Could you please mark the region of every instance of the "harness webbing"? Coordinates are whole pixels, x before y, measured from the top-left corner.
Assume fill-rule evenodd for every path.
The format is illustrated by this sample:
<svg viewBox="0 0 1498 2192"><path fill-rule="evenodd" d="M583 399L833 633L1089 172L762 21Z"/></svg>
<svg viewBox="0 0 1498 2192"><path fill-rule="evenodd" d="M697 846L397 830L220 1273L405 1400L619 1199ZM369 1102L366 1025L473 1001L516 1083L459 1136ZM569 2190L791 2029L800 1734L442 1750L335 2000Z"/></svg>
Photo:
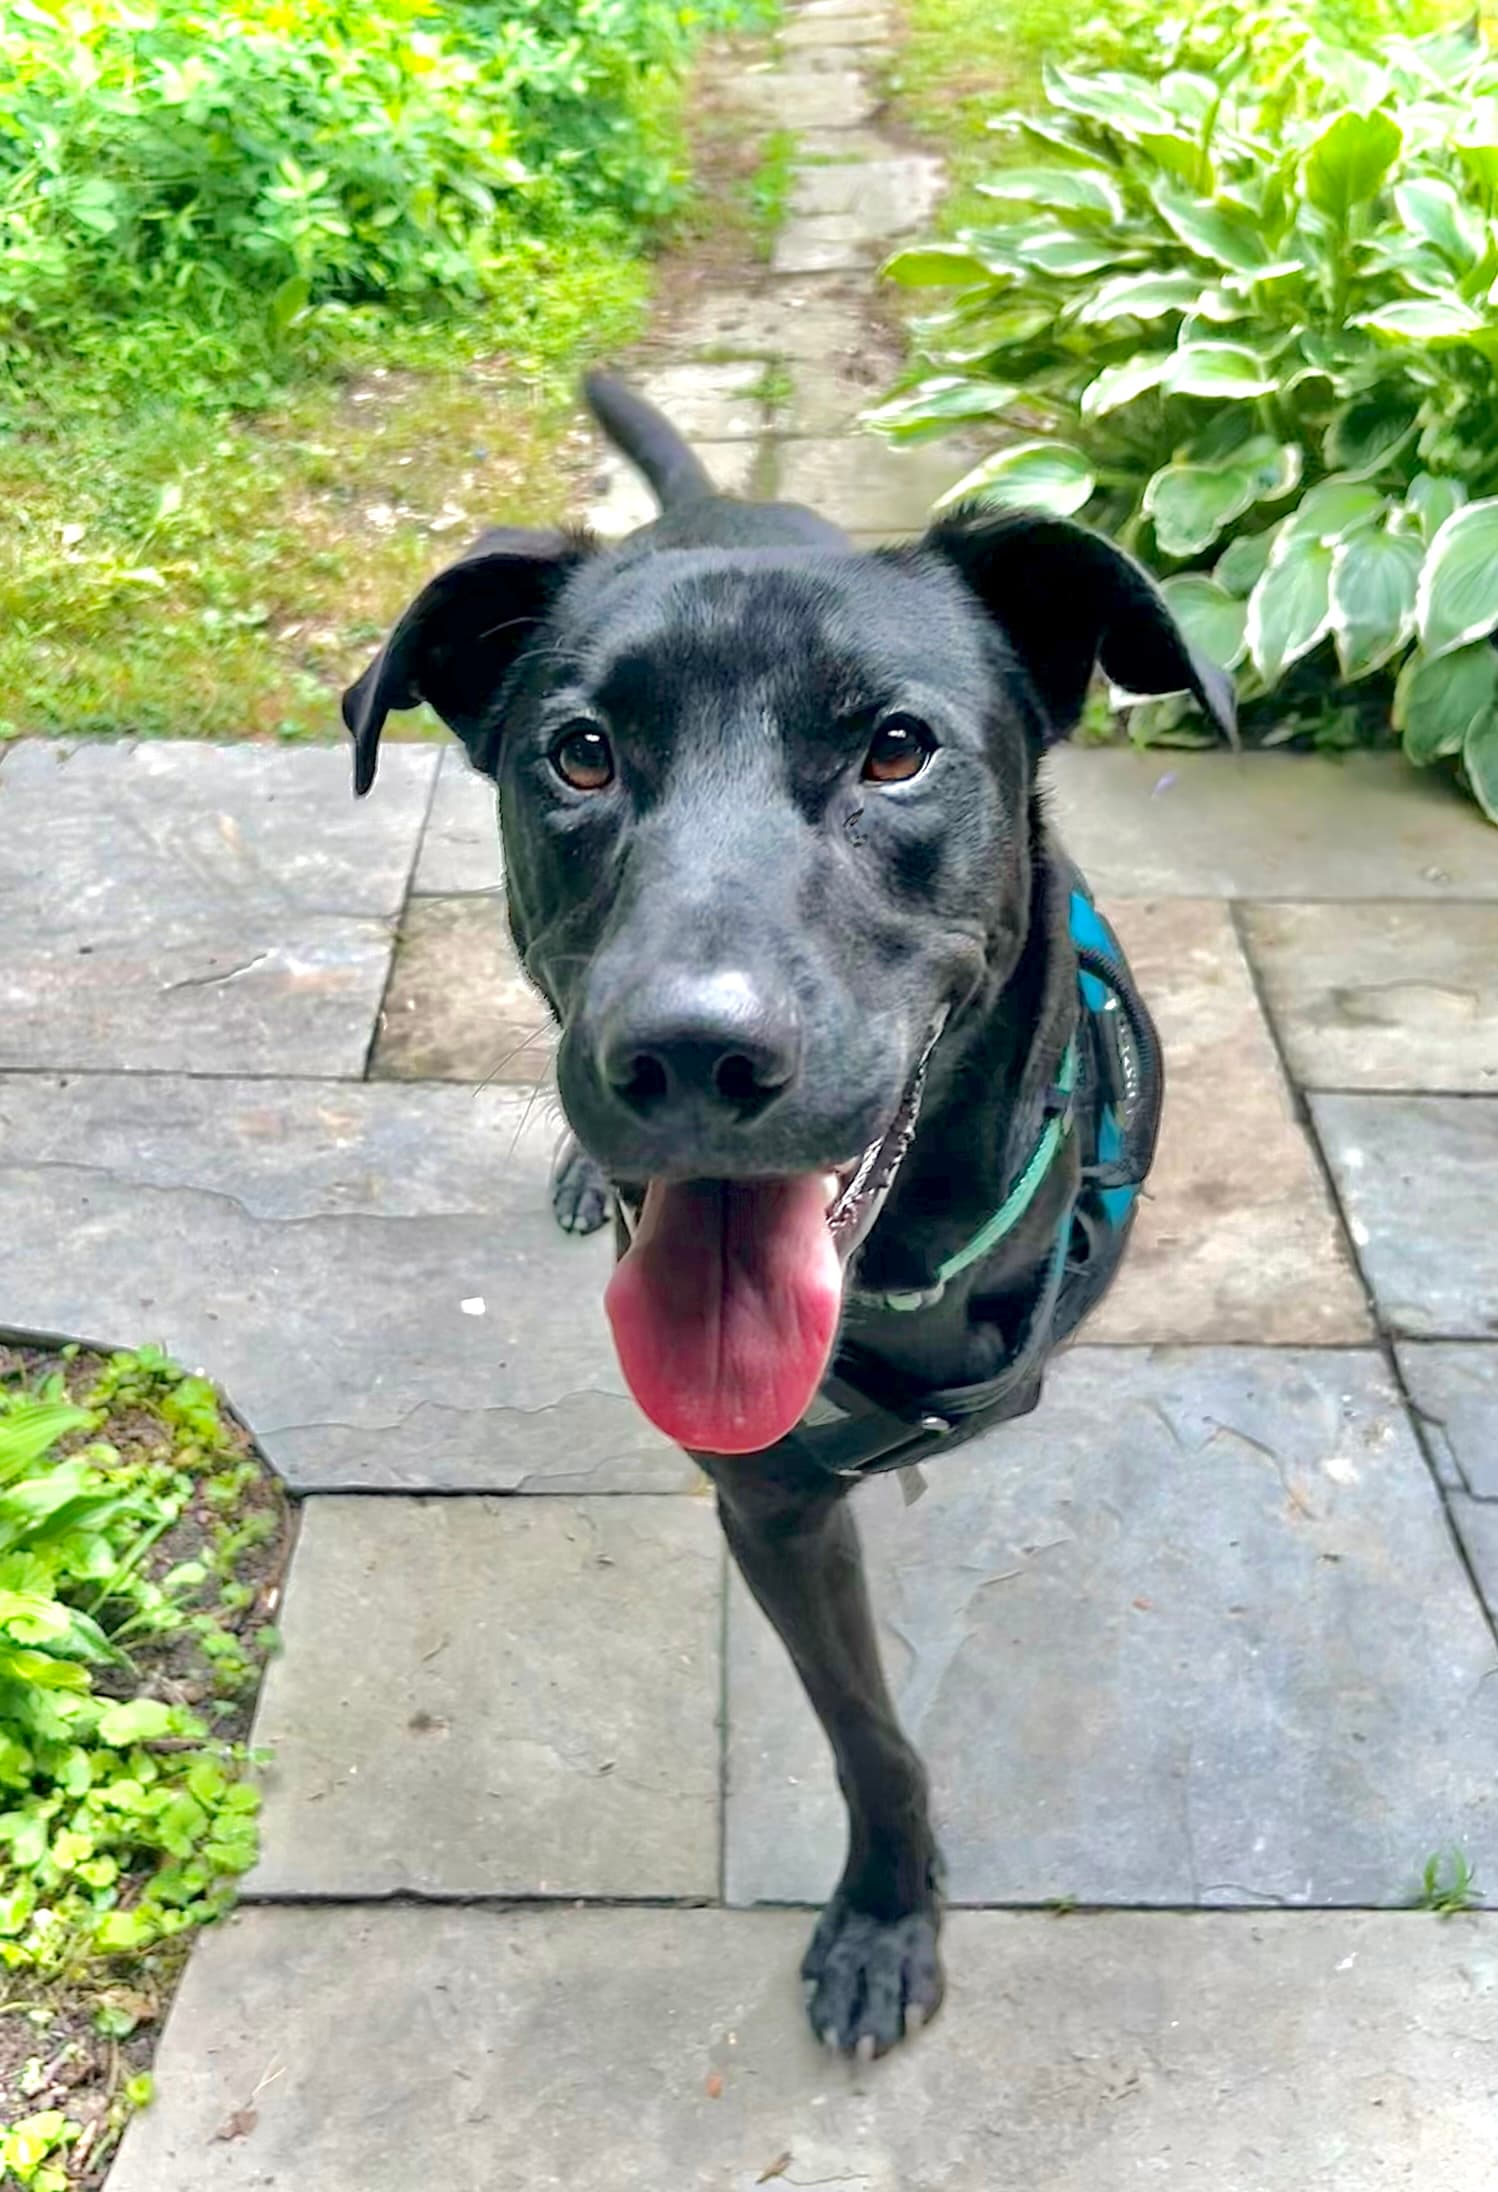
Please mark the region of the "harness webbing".
<svg viewBox="0 0 1498 2192"><path fill-rule="evenodd" d="M971 1239L940 1266L930 1287L911 1293L849 1292L858 1307L913 1312L939 1302L949 1281L991 1253L1028 1210L1070 1134L1082 1132L1081 1184L1062 1212L1021 1329L998 1373L963 1386L938 1390L913 1388L853 1337L843 1342L813 1407L779 1447L820 1472L847 1477L910 1466L940 1447L1035 1406L1047 1357L1105 1290L1122 1253L1138 1189L1153 1157L1162 1086L1158 1041L1115 939L1078 877L1070 893L1069 928L1077 962L1077 1018L1031 1152L998 1208Z"/></svg>
<svg viewBox="0 0 1498 2192"><path fill-rule="evenodd" d="M850 1288L850 1299L864 1306L876 1306L895 1311L913 1311L939 1302L949 1281L984 1257L1006 1237L1029 1208L1072 1127L1072 1098L1077 1072L1076 1037L1069 1041L1055 1086L1058 1102L1048 1108L1048 1115L1030 1155L1000 1207L968 1242L939 1266L933 1286L919 1291L874 1292Z"/></svg>

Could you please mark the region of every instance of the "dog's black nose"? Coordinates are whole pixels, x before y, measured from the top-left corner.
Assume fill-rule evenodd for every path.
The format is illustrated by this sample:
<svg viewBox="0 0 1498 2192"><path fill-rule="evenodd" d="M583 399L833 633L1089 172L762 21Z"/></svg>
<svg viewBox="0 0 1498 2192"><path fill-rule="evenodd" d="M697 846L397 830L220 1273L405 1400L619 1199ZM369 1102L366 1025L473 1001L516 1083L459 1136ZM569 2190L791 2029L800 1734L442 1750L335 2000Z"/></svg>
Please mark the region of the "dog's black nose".
<svg viewBox="0 0 1498 2192"><path fill-rule="evenodd" d="M722 1119L744 1124L758 1117L794 1080L800 1061L802 1028L790 995L740 971L718 971L708 975L680 975L653 982L620 1005L608 1019L598 1056L604 1077L618 1100L643 1120L661 1121L678 1109L706 1110Z"/></svg>

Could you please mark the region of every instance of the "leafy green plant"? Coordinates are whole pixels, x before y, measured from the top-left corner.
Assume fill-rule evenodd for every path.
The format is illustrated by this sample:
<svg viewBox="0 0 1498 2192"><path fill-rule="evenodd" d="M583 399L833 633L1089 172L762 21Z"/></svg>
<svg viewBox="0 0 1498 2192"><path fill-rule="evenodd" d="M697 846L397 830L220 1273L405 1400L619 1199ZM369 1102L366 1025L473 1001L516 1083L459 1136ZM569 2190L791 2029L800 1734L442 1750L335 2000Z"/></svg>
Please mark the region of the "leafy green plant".
<svg viewBox="0 0 1498 2192"><path fill-rule="evenodd" d="M1431 1855L1422 1868L1421 1883L1414 1899L1415 1907L1430 1911L1442 1918L1452 1917L1478 1905L1481 1900L1473 1870L1465 1854L1459 1850Z"/></svg>
<svg viewBox="0 0 1498 2192"><path fill-rule="evenodd" d="M214 1565L226 1583L244 1539L221 1524L213 1531L214 1555L179 1564L157 1581L146 1572L146 1556L180 1519L190 1498L231 1509L243 1488L242 1465L224 1463L225 1434L212 1389L152 1356L117 1358L83 1409L55 1397L0 1399L0 1787L6 1807L0 1814L0 1962L49 1972L81 1950L138 1949L224 1909L229 1882L254 1860L257 1796L233 1750L211 1740L217 1704L252 1676L255 1659L199 1600ZM107 1441L91 1440L59 1454L56 1442L95 1426L98 1408L149 1381L166 1421L186 1435L170 1458L131 1462ZM206 1700L135 1693L129 1641L187 1633L213 1672Z"/></svg>
<svg viewBox="0 0 1498 2192"><path fill-rule="evenodd" d="M1186 0L1162 13L1154 0L1106 0L1106 4L1065 38L1069 64L1091 68L1124 68L1152 76L1184 68L1226 80L1241 76L1275 87L1287 112L1302 111L1306 100L1314 101L1314 77L1307 79L1302 66L1325 43L1366 53L1384 39L1424 37L1459 28L1471 15L1452 0L1318 0L1313 10L1293 0Z"/></svg>
<svg viewBox="0 0 1498 2192"><path fill-rule="evenodd" d="M111 1987L110 1974L147 1964L152 1953L225 1910L256 1853L258 1797L243 1744L232 1738L274 1635L243 1574L282 1527L280 1496L221 1411L213 1389L151 1349L111 1357L83 1387L69 1364L30 1388L0 1374L0 1968L23 1977L29 2002L10 2001L46 2029L82 1997L102 2034L128 2037L141 2017L143 1996ZM29 2075L20 2086L31 2110L0 2123L0 2156L12 2182L50 2192L71 2183L69 2152L83 2130L72 2109L40 2105Z"/></svg>
<svg viewBox="0 0 1498 2192"><path fill-rule="evenodd" d="M0 10L0 497L16 515L0 547L0 740L31 733L326 738L337 724L337 696L394 602L422 581L444 533L552 516L569 490L578 366L637 337L651 281L649 255L687 189L683 81L705 33L765 16L762 0L239 0L219 12L181 0L22 0Z"/></svg>
<svg viewBox="0 0 1498 2192"><path fill-rule="evenodd" d="M626 263L682 200L687 181L679 86L700 34L756 16L769 0L310 0L246 0L216 13L187 0L121 8L109 0L19 0L0 14L0 425L7 386L26 393L56 356L131 395L187 391L221 411L264 401L294 365L389 357L392 334L483 329L523 365L576 256L605 252Z"/></svg>
<svg viewBox="0 0 1498 2192"><path fill-rule="evenodd" d="M1455 758L1487 814L1498 814L1498 460L1498 63L1465 38L1385 41L1375 57L1306 37L1293 68L1220 83L1188 69L1145 78L1047 69L1048 113L1002 120L1028 156L981 185L998 221L895 256L887 271L903 285L956 290L951 308L918 322L915 382L872 416L897 442L976 425L1000 442L948 498L1040 505L1104 525L1162 570L1172 604L1203 651L1237 672L1251 732L1347 744L1392 719L1412 762ZM1184 700L1137 709L1135 735L1200 741Z"/></svg>
<svg viewBox="0 0 1498 2192"><path fill-rule="evenodd" d="M120 7L111 0L13 0L0 19L0 350L17 370L36 346L77 341L79 319L134 327L136 350L200 360L204 371L249 354L272 372L279 353L335 337L340 314L448 312L545 280L547 250L582 226L636 240L678 202L685 177L674 85L698 27L732 12L728 0L693 10L677 0L458 0L242 0L212 12L189 0Z"/></svg>

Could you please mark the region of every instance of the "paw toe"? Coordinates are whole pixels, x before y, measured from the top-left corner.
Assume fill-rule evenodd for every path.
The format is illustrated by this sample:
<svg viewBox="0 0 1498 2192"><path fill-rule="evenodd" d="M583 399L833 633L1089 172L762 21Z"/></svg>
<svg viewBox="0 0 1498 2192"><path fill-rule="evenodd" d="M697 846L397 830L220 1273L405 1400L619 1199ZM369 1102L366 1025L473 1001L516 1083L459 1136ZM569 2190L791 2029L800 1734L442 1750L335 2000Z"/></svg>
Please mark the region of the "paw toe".
<svg viewBox="0 0 1498 2192"><path fill-rule="evenodd" d="M889 1923L852 1910L835 1900L824 1914L802 1965L808 1988L808 2012L813 2029L826 2044L865 2062L886 2052L932 2017L942 1998L943 1984L937 1945L938 1921L935 1912L918 1912Z"/></svg>
<svg viewBox="0 0 1498 2192"><path fill-rule="evenodd" d="M570 1136L555 1162L551 1186L552 1208L559 1226L569 1234L590 1235L602 1227L608 1217L610 1193L606 1178L598 1167Z"/></svg>

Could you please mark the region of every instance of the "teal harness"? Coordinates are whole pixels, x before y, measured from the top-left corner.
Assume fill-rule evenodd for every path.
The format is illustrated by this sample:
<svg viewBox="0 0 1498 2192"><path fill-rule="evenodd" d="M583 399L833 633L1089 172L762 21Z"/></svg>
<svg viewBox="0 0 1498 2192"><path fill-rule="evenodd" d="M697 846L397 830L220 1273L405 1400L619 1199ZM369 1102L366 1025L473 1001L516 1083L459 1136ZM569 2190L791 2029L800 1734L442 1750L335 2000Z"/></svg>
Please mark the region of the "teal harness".
<svg viewBox="0 0 1498 2192"><path fill-rule="evenodd" d="M916 1392L855 1341L844 1339L812 1409L775 1450L842 1478L908 1466L980 1430L1033 1409L1039 1399L1046 1360L1096 1303L1116 1272L1131 1227L1137 1195L1153 1157L1163 1090L1159 1043L1113 931L1074 872L1069 890L1069 930L1077 961L1077 1016L1027 1155L994 1215L938 1269L932 1285L917 1292L849 1292L853 1307L915 1315L936 1306L955 1277L987 1260L1020 1223L1073 1136L1080 1141L1079 1182L1061 1214L1036 1290L1006 1360L997 1373L968 1386Z"/></svg>

